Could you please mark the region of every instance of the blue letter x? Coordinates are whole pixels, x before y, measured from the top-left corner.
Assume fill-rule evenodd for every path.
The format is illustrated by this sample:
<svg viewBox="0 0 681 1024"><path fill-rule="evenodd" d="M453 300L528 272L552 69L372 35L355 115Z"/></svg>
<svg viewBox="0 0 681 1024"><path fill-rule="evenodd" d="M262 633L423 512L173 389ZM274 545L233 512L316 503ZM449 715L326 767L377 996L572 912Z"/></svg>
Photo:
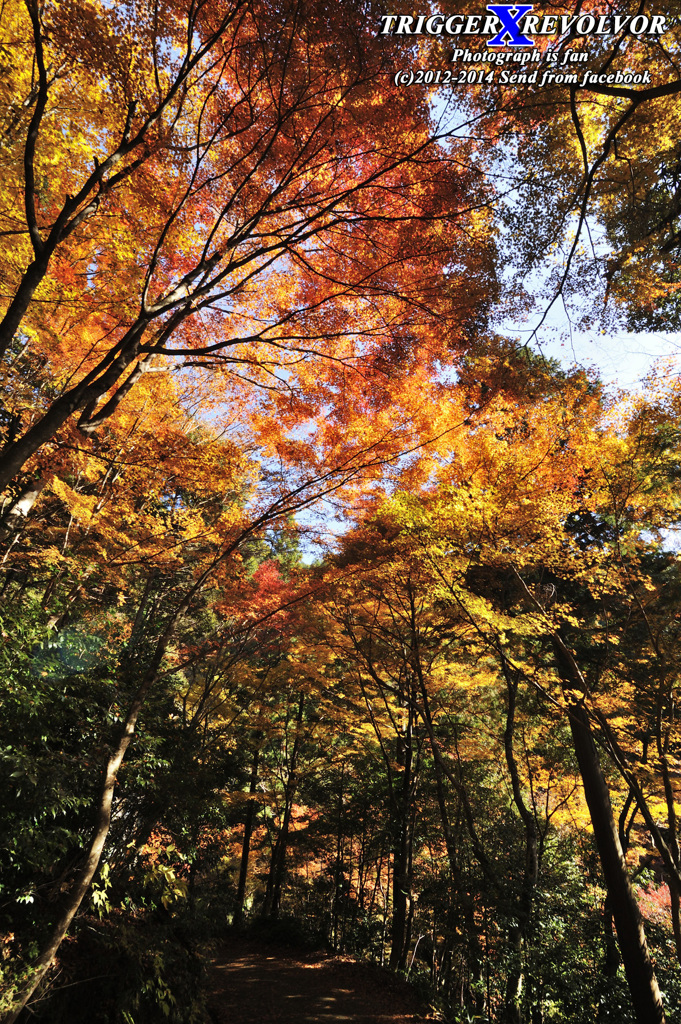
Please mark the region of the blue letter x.
<svg viewBox="0 0 681 1024"><path fill-rule="evenodd" d="M486 9L497 16L502 21L502 28L494 38L488 42L487 46L501 46L505 45L516 46L535 46L533 41L519 32L519 23L521 18L533 9L533 5L525 5L489 4ZM507 43L503 40L506 35L511 36ZM514 15L510 14L513 9Z"/></svg>

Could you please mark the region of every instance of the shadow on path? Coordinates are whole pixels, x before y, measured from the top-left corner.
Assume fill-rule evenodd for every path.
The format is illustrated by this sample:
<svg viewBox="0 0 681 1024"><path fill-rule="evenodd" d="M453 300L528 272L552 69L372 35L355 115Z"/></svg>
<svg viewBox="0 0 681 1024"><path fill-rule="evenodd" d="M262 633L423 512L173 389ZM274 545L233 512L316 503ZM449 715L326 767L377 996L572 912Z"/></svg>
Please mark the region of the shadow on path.
<svg viewBox="0 0 681 1024"><path fill-rule="evenodd" d="M212 961L210 1009L216 1024L339 1024L424 1024L434 1019L428 1017L414 992L404 981L372 965L356 962L352 959L269 946L235 937L223 943Z"/></svg>

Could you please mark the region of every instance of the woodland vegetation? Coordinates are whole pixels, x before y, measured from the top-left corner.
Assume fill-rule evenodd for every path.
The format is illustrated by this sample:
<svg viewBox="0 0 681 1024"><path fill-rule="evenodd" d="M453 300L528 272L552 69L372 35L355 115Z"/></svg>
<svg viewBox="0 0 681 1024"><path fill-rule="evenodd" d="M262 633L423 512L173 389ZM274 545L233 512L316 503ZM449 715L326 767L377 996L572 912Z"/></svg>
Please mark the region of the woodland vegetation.
<svg viewBox="0 0 681 1024"><path fill-rule="evenodd" d="M449 1022L648 1024L681 1020L680 690L681 582L678 539L681 469L681 381L661 365L639 393L609 392L594 373L544 358L535 335L513 340L503 324L536 324L560 307L569 328L678 330L681 232L681 89L675 4L662 0L649 12L669 18L665 36L540 37L540 50L588 50L591 70L649 70L652 85L502 88L495 80L457 92L394 84L402 66L448 67L448 38L379 35L381 4L312 0L4 0L0 6L0 473L1 501L0 1008L3 1020L137 1024L206 1021L204 968L210 943L231 927L366 956L412 979ZM627 15L649 8L637 0L602 0L589 10ZM572 16L583 5L557 2L546 7Z"/></svg>

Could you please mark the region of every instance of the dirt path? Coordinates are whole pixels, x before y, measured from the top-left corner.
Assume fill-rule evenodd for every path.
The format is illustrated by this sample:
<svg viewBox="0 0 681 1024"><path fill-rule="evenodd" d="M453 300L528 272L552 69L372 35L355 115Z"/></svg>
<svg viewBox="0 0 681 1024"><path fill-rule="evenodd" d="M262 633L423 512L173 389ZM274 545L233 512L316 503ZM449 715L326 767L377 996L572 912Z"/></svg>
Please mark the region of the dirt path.
<svg viewBox="0 0 681 1024"><path fill-rule="evenodd" d="M426 1015L412 989L401 980L374 966L355 962L351 959L266 946L247 940L231 939L223 944L213 960L210 1008L216 1024L334 1024L344 1022L355 1024L424 1024L434 1020Z"/></svg>

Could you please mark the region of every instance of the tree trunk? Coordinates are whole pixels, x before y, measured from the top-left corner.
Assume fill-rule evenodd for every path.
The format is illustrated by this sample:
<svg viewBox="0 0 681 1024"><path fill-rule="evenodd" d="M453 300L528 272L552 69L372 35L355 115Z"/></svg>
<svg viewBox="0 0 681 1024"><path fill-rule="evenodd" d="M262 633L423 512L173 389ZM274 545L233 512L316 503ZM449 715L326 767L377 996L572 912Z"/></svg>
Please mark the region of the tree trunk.
<svg viewBox="0 0 681 1024"><path fill-rule="evenodd" d="M407 956L406 941L407 915L409 899L408 856L408 822L403 820L399 825L399 833L397 842L394 849L393 864L393 905L391 929L391 950L389 962L390 969L395 970L403 969Z"/></svg>
<svg viewBox="0 0 681 1024"><path fill-rule="evenodd" d="M249 861L250 847L254 827L255 815L255 801L254 796L256 792L258 776L259 756L259 748L254 749L249 788L249 798L245 822L236 903L234 918L234 924L238 926L242 921Z"/></svg>
<svg viewBox="0 0 681 1024"><path fill-rule="evenodd" d="M43 252L40 256L36 257L27 268L17 291L0 323L0 359L3 358L9 348L29 306L35 292L45 275L49 260L49 253Z"/></svg>
<svg viewBox="0 0 681 1024"><path fill-rule="evenodd" d="M589 716L582 700L571 697L569 709L569 718L573 742L610 904L615 922L618 942L635 1013L638 1024L665 1024L665 1015L659 989L649 955L642 920L630 882L613 814L608 787L603 775L591 728ZM560 670L567 688L587 693L586 683L572 655L558 635L554 633L553 640Z"/></svg>
<svg viewBox="0 0 681 1024"><path fill-rule="evenodd" d="M344 764L341 769L340 785L338 793L337 812L336 853L334 872L334 884L332 908L332 922L331 933L333 950L337 952L339 945L338 935L339 929L339 896L342 890L344 846L343 839L343 807L344 785Z"/></svg>
<svg viewBox="0 0 681 1024"><path fill-rule="evenodd" d="M296 732L290 759L286 786L284 811L281 828L273 849L264 905L264 916L276 921L279 914L286 860L287 845L293 801L297 785L297 768L305 699L304 694L300 694L296 719Z"/></svg>
<svg viewBox="0 0 681 1024"><path fill-rule="evenodd" d="M113 799L118 772L135 733L137 720L149 692L156 681L159 669L178 620L184 612L191 598L203 584L201 578L188 592L171 616L164 632L157 642L154 653L131 702L117 741L107 761L93 834L84 863L75 878L62 910L53 928L52 933L25 981L18 991L11 1008L3 1019L3 1024L14 1024L20 1014L47 973L74 917L87 893L93 878L98 868L110 826Z"/></svg>
<svg viewBox="0 0 681 1024"><path fill-rule="evenodd" d="M56 399L44 415L20 438L5 447L0 456L0 492L4 491L19 473L30 457L51 440L73 413L100 399L118 380L137 355L141 338L147 325L146 319L138 318L121 341L82 381Z"/></svg>
<svg viewBox="0 0 681 1024"><path fill-rule="evenodd" d="M402 767L400 792L393 792L392 807L394 838L393 855L393 901L391 931L391 948L389 966L391 970L401 970L405 969L408 950L407 945L407 926L411 884L409 867L410 863L411 830L410 826L411 808L413 796L413 751L412 747L413 733L413 723L412 709L408 706L406 732L397 736L396 762Z"/></svg>
<svg viewBox="0 0 681 1024"><path fill-rule="evenodd" d="M49 969L73 919L86 895L99 865L105 842L110 828L112 804L117 774L134 734L137 720L147 694L155 679L158 665L155 659L129 708L127 716L118 741L107 762L93 836L83 865L77 874L62 911L55 924L48 942L33 966L29 976L17 994L13 1006L4 1019L3 1024L14 1024L30 998L42 981Z"/></svg>
<svg viewBox="0 0 681 1024"><path fill-rule="evenodd" d="M275 921L278 917L280 908L283 879L285 871L287 844L291 813L291 803L287 797L281 827L273 851L271 860L265 899L265 916Z"/></svg>
<svg viewBox="0 0 681 1024"><path fill-rule="evenodd" d="M530 921L535 888L539 870L537 826L534 815L527 806L524 799L513 745L517 691L519 680L519 673L513 671L499 648L503 673L507 684L507 712L504 736L505 755L512 786L514 800L525 830L525 863L520 897L517 904L517 924L510 929L509 939L512 953L505 994L503 1019L506 1024L521 1024L522 958L522 949Z"/></svg>

